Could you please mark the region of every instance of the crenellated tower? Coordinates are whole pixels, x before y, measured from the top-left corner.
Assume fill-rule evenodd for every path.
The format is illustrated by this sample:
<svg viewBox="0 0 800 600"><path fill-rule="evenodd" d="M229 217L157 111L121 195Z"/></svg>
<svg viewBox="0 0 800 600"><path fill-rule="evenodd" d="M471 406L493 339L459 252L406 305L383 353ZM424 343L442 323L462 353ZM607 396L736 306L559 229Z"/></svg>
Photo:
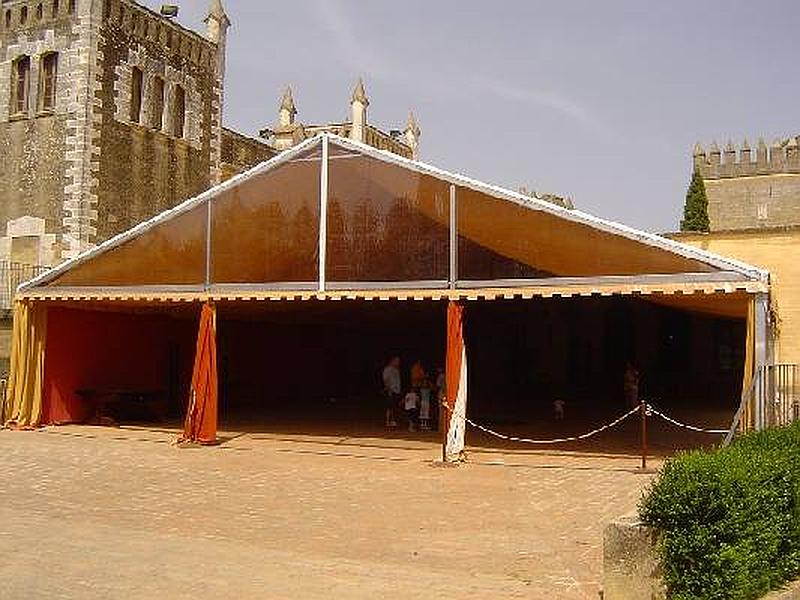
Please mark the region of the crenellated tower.
<svg viewBox="0 0 800 600"><path fill-rule="evenodd" d="M698 142L693 149L693 166L702 175L706 188L709 216L712 231L796 226L800 225L800 136L794 136L784 139L776 139L768 146L763 138L759 138L754 152L746 138L738 147L730 139L721 150L715 140L706 148Z"/></svg>

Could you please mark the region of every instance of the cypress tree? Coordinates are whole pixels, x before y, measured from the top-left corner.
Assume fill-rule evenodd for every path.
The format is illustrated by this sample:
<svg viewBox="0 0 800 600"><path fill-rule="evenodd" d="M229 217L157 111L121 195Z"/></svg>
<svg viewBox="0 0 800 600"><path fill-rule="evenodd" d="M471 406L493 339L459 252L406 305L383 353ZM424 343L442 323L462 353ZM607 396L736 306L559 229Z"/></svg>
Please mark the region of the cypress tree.
<svg viewBox="0 0 800 600"><path fill-rule="evenodd" d="M680 224L681 231L686 231L707 232L711 229L708 214L708 203L703 178L697 170L694 170L691 182L687 191L684 209L684 217Z"/></svg>

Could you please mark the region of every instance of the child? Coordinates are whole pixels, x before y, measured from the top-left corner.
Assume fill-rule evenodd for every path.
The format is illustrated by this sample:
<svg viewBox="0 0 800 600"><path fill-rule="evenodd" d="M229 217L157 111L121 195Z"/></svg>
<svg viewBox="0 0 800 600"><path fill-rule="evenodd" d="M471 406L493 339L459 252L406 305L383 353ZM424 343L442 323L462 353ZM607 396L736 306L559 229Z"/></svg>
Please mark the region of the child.
<svg viewBox="0 0 800 600"><path fill-rule="evenodd" d="M416 425L417 411L419 404L419 396L416 390L412 389L405 395L404 402L404 407L408 423L408 432L416 432Z"/></svg>
<svg viewBox="0 0 800 600"><path fill-rule="evenodd" d="M426 383L420 390L419 420L420 430L422 431L426 431L430 430L430 409L432 390L427 380Z"/></svg>
<svg viewBox="0 0 800 600"><path fill-rule="evenodd" d="M560 399L556 399L553 403L554 413L555 420L563 420L565 415L565 406L566 404L564 400Z"/></svg>

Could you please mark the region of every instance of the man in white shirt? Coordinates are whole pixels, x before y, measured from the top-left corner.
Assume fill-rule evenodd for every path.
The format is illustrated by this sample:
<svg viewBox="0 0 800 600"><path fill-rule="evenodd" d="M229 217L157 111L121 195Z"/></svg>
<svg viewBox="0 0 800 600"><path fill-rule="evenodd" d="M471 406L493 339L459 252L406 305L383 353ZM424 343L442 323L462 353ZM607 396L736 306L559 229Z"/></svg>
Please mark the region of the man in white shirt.
<svg viewBox="0 0 800 600"><path fill-rule="evenodd" d="M386 427L396 427L397 424L394 415L394 411L398 407L401 396L400 358L394 355L382 371L383 391L385 411L385 423Z"/></svg>

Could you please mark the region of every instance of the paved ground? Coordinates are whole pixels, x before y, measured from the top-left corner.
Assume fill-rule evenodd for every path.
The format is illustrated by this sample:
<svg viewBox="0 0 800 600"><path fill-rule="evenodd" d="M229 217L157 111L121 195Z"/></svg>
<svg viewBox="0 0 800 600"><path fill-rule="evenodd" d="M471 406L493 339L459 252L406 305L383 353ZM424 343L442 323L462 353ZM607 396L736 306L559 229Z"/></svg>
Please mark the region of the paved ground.
<svg viewBox="0 0 800 600"><path fill-rule="evenodd" d="M633 510L649 476L637 473L635 456L564 453L511 453L501 449L473 449L469 464L452 469L433 464L439 450L434 440L370 437L348 438L258 432L239 435L214 448L178 449L169 445L175 434L169 430L98 428L72 426L32 432L0 431L0 597L7 599L50 598L319 598L599 598L603 524Z"/></svg>

